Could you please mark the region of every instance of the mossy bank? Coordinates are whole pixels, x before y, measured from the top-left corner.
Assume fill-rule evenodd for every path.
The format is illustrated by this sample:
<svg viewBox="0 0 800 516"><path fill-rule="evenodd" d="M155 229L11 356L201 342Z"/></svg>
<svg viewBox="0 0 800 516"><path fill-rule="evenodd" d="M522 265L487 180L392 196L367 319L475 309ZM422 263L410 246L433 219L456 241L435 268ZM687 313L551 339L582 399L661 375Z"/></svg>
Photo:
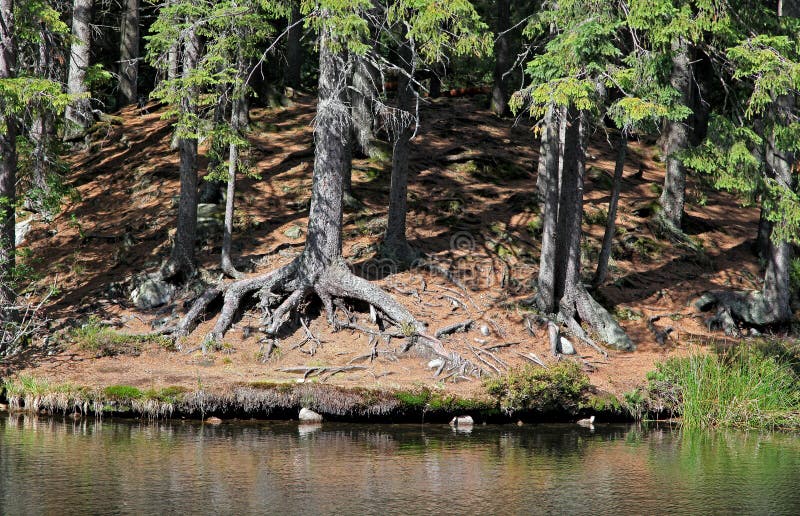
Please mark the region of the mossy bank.
<svg viewBox="0 0 800 516"><path fill-rule="evenodd" d="M101 388L51 383L45 380L23 375L4 379L0 400L9 410L77 417L113 416L155 418L296 419L301 408L311 409L330 421L405 423L418 422L442 423L461 415L471 415L476 422L500 423L521 421L526 423L568 421L590 414L603 421L622 421L632 419L631 413L613 395L597 392L574 364L567 363L546 369L525 368L484 382L485 394L471 399L428 387L400 390L345 387L319 382L262 382L237 384L219 390L189 389L181 386L147 389L126 385L112 385Z"/></svg>

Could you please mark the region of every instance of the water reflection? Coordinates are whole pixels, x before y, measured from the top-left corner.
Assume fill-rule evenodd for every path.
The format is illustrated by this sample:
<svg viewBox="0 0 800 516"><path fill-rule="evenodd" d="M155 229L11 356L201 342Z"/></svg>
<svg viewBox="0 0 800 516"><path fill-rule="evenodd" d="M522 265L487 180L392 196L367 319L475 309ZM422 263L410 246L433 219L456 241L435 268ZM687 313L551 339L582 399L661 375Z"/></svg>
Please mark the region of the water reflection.
<svg viewBox="0 0 800 516"><path fill-rule="evenodd" d="M793 513L800 504L800 494L795 486L800 477L800 445L793 435L725 432L681 432L665 427L595 425L594 430L575 425L507 427L474 426L468 434L446 426L307 424L276 422L252 422L205 425L192 422L145 422L44 419L20 415L0 418L0 514L139 513L174 513L179 512L285 514L309 513L404 514L424 512L477 514L584 513L604 514L641 513L732 512Z"/></svg>

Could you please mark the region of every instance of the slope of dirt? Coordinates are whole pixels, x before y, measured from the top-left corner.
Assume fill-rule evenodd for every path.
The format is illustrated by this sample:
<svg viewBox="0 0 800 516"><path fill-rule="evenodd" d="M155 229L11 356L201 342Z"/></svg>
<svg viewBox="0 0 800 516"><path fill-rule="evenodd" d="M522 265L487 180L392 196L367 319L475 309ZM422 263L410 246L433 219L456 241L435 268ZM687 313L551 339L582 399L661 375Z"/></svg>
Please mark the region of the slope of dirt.
<svg viewBox="0 0 800 516"><path fill-rule="evenodd" d="M406 304L417 317L435 329L472 318L472 329L444 338L444 344L492 374L525 363L527 353L551 362L545 329L525 319L531 315L519 304L530 296L538 265L537 208L533 200L538 145L528 121L498 120L474 98L447 98L429 102L422 108L422 124L413 144L409 201L409 240L466 286L466 290L427 269L393 273L391 264L373 259L388 204L389 164L365 160L354 161L354 193L365 206L345 213L345 253L355 272L371 278ZM171 129L155 106L142 110L130 108L121 113L124 123L99 128L89 150L67 157L72 168L67 182L81 194L50 225L38 224L25 241L44 285L56 284L60 292L47 307L53 333L81 325L92 316L126 333L148 332L155 323L177 318L187 310L185 301L150 311L137 311L128 300L131 276L156 269L169 251L170 228L175 222L178 190L178 155L170 149ZM652 146L632 141L621 197L618 233L610 275L600 292L639 348L633 353L610 352L607 359L577 342L578 359L598 388L619 394L641 383L653 364L712 338L688 301L709 288L758 288L759 267L748 246L756 231L758 212L740 207L733 197L691 185L690 197L708 201L687 203L691 235L703 244L706 253L699 255L654 238L641 209L657 199L664 172ZM367 335L347 330L333 332L315 304L308 307L308 328L319 343L307 339L306 330L296 321L288 325L269 361L262 363L258 313L250 309L226 336L226 351L204 355L147 347L133 356L96 357L72 343L46 353L33 349L6 366L5 375L20 371L61 382L95 386L108 385L214 387L258 381L293 379L303 376L278 369L296 366L362 365L366 368L344 372L325 380L336 384L391 387L429 385L468 395L482 391L481 381L444 380L427 367L427 360L412 353L401 354L402 340L377 341L375 358L364 357L374 348ZM313 98L301 95L290 109L253 109L250 160L258 177L239 182L233 253L257 275L288 262L302 250L311 182ZM614 157L604 134L597 134L591 147L585 206L585 274L590 277L602 237ZM198 258L211 277L217 278L220 237L213 234L198 246ZM659 345L647 327L648 317L660 315L656 327L675 327L666 344ZM183 351L195 348L214 323L211 318L180 344ZM357 314L366 325L367 314Z"/></svg>

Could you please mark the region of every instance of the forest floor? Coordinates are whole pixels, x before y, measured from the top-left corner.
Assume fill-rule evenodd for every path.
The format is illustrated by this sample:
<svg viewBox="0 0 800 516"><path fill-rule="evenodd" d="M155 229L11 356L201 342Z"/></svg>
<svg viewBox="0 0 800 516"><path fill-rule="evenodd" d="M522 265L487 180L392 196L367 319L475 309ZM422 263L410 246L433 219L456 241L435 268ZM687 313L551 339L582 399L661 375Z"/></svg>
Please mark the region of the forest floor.
<svg viewBox="0 0 800 516"><path fill-rule="evenodd" d="M68 184L80 194L51 224L37 222L22 246L30 250L25 260L40 274L39 286L56 285L58 292L45 307L53 336L48 347L33 348L0 367L0 376L23 373L61 383L90 386L129 385L145 388L173 387L221 389L254 382L295 380L304 376L280 368L361 365L325 379L330 384L392 389L427 386L470 397L484 391L480 380L444 381L428 365L428 360L412 352L401 354L402 340L378 341L376 359L368 359L372 347L368 335L348 330L332 331L316 302L306 309L309 330L320 342L305 341L306 331L297 321L288 324L272 357L262 363L258 312L249 309L225 337L225 349L205 355L194 350L213 325L213 315L180 344L181 352L146 343L109 353L87 348L69 335L92 317L122 333L146 333L156 321L172 320L185 313L187 296L168 306L146 311L137 310L128 299L133 275L155 271L169 251L170 230L175 224L178 189L178 152L170 149L171 129L156 107L124 109L119 120L97 125L89 149L69 155ZM420 130L413 142L408 215L409 241L432 261L455 275L466 289L431 271L416 269L390 274L390 264L373 259L387 213L390 162L354 160L353 191L364 207L345 212L345 255L354 271L376 281L428 325L431 331L464 320L476 321L469 331L444 337L444 345L491 373L527 363L526 353L551 363L546 328L532 321L523 301L529 298L539 263L538 211L534 200L538 143L528 120L499 119L483 107L484 97L438 99L422 105ZM664 170L653 142L631 142L623 183L611 271L599 293L638 347L631 353L611 351L606 358L572 338L579 355L562 359L579 360L597 389L619 395L641 384L655 363L725 337L708 329L689 301L711 288L757 289L760 276L758 260L749 250L757 230L758 210L742 208L736 198L690 181L687 209L689 234L703 245L702 253L656 238L648 224L648 210L658 196ZM253 109L250 160L259 177L239 181L233 254L250 274L260 274L286 263L302 251L312 179L314 98L300 95L290 108ZM591 278L604 229L615 157L605 134L595 134L590 151L585 198L584 276ZM211 231L197 250L206 278L218 278L220 234ZM662 346L647 327L650 316L662 316L654 326L675 328Z"/></svg>

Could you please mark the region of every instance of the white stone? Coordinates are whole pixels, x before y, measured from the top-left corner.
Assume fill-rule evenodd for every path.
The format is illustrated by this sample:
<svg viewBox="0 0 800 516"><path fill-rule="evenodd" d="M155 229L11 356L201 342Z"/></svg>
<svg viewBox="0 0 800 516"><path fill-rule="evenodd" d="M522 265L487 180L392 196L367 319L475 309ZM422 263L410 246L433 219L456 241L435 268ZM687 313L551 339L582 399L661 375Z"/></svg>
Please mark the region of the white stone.
<svg viewBox="0 0 800 516"><path fill-rule="evenodd" d="M319 422L323 421L323 417L319 414L309 409L305 408L301 408L300 412L298 417L300 421L309 422Z"/></svg>
<svg viewBox="0 0 800 516"><path fill-rule="evenodd" d="M480 327L480 331L483 336L489 336L490 334L490 330L488 326L488 325L485 324Z"/></svg>
<svg viewBox="0 0 800 516"><path fill-rule="evenodd" d="M469 427L473 426L474 422L473 418L468 415L464 416L456 416L451 420L450 425L456 427Z"/></svg>
<svg viewBox="0 0 800 516"><path fill-rule="evenodd" d="M429 361L427 365L428 369L437 369L441 367L444 363L444 359L434 359L430 361Z"/></svg>
<svg viewBox="0 0 800 516"><path fill-rule="evenodd" d="M25 238L32 228L33 224L36 220L36 216L32 216L22 221L15 224L15 247L19 246L24 242Z"/></svg>
<svg viewBox="0 0 800 516"><path fill-rule="evenodd" d="M571 342L564 337L560 337L559 346L559 353L566 355L572 355L576 353L575 349Z"/></svg>

